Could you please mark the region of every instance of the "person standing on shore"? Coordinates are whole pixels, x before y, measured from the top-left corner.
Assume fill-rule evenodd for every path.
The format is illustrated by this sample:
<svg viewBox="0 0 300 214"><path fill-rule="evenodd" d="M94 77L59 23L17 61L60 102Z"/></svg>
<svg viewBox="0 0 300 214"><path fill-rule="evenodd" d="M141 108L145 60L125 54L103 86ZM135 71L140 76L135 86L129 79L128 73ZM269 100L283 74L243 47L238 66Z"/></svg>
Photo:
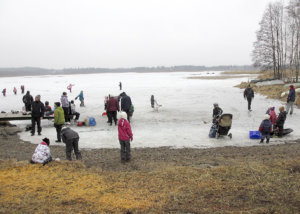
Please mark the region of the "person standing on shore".
<svg viewBox="0 0 300 214"><path fill-rule="evenodd" d="M5 97L6 95L6 89L5 87L2 91L3 96Z"/></svg>
<svg viewBox="0 0 300 214"><path fill-rule="evenodd" d="M27 91L26 95L23 96L23 102L25 105L25 110L27 111L31 111L31 107L33 102L33 98L30 94L30 91Z"/></svg>
<svg viewBox="0 0 300 214"><path fill-rule="evenodd" d="M54 120L54 126L56 129L57 135L57 139L58 140L54 141L58 143L61 142L61 134L62 126L63 126L65 122L64 111L62 107L61 107L59 102L57 102L55 103Z"/></svg>
<svg viewBox="0 0 300 214"><path fill-rule="evenodd" d="M123 162L130 161L131 156L130 151L130 141L133 141L133 136L130 124L127 120L127 116L126 112L122 112L121 111L120 116L121 117L118 123L118 131L119 141L121 148L120 154L121 156L121 161Z"/></svg>
<svg viewBox="0 0 300 214"><path fill-rule="evenodd" d="M295 89L293 85L290 85L290 88L287 100L286 109L287 114L288 114L290 109L291 109L290 114L291 116L293 113L293 107L295 100L296 96Z"/></svg>
<svg viewBox="0 0 300 214"><path fill-rule="evenodd" d="M118 100L112 95L110 95L109 98L107 105L107 110L109 122L110 126L112 126L112 120L114 120L116 126L117 124L117 111L121 110L120 109Z"/></svg>
<svg viewBox="0 0 300 214"><path fill-rule="evenodd" d="M38 134L39 135L41 135L42 128L41 127L41 119L43 118L44 114L44 105L40 100L40 95L38 95L35 97L35 101L32 104L32 109L31 113L32 117L32 125L31 136L34 136L35 132L35 124L37 124Z"/></svg>
<svg viewBox="0 0 300 214"><path fill-rule="evenodd" d="M16 96L17 95L17 91L16 87L14 87L13 92Z"/></svg>
<svg viewBox="0 0 300 214"><path fill-rule="evenodd" d="M72 160L72 151L74 148L75 157L76 155L76 160L81 160L82 158L81 154L79 150L79 137L78 133L71 129L71 128L63 126L61 133L62 140L66 145L66 156L67 160Z"/></svg>
<svg viewBox="0 0 300 214"><path fill-rule="evenodd" d="M66 122L69 122L69 103L67 95L66 91L65 93L64 91L61 97L61 104L64 111L64 117Z"/></svg>
<svg viewBox="0 0 300 214"><path fill-rule="evenodd" d="M251 111L252 111L251 108L251 103L254 97L254 93L253 88L252 90L250 83L248 86L244 91L244 98L247 99L248 105L248 110Z"/></svg>

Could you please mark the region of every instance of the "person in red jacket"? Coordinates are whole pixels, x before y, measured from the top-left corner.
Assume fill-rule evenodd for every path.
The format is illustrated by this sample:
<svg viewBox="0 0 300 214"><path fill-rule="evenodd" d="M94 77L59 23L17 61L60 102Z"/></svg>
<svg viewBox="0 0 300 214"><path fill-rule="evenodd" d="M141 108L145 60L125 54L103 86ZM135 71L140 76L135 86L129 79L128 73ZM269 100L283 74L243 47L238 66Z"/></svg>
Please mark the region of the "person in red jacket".
<svg viewBox="0 0 300 214"><path fill-rule="evenodd" d="M276 124L277 116L275 112L275 107L271 107L269 110L270 120L272 124L274 130Z"/></svg>
<svg viewBox="0 0 300 214"><path fill-rule="evenodd" d="M110 94L109 99L107 103L107 112L110 126L112 126L112 118L114 121L116 126L117 124L117 111L121 110L120 109L118 99L111 95Z"/></svg>
<svg viewBox="0 0 300 214"><path fill-rule="evenodd" d="M127 116L126 112L122 112L121 111L120 116L121 117L118 123L118 132L119 140L121 148L121 153L120 151L121 157L121 161L123 162L130 161L130 141L133 141L133 136L130 124L127 120Z"/></svg>

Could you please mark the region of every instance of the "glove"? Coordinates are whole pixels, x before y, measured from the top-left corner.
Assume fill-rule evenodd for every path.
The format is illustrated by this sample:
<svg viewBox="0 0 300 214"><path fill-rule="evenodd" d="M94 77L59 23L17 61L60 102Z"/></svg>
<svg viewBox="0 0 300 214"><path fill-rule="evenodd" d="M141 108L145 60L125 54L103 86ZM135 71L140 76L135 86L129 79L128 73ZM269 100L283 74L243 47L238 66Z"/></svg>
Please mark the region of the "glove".
<svg viewBox="0 0 300 214"><path fill-rule="evenodd" d="M133 137L131 137L130 140L133 141Z"/></svg>

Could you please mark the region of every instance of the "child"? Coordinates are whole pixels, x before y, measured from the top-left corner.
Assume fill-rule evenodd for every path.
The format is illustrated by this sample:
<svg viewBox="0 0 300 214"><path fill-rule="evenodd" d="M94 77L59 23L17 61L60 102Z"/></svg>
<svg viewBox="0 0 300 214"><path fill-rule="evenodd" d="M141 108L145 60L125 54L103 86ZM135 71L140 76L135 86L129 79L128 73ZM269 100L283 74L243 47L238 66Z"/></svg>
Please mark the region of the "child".
<svg viewBox="0 0 300 214"><path fill-rule="evenodd" d="M120 115L121 118L118 123L118 130L119 140L121 148L121 153L120 151L121 157L121 162L130 161L130 141L133 141L133 136L130 124L127 120L127 116L126 112L121 112Z"/></svg>
<svg viewBox="0 0 300 214"><path fill-rule="evenodd" d="M269 143L270 135L271 131L272 133L272 124L270 120L270 116L267 114L266 114L264 119L260 125L259 130L261 133L261 139L260 143L263 143L265 138L267 139L266 143L268 144Z"/></svg>
<svg viewBox="0 0 300 214"><path fill-rule="evenodd" d="M79 99L81 103L80 102L80 107L84 107L84 98L83 91L81 91L79 95L76 97L75 98L76 101L79 97Z"/></svg>
<svg viewBox="0 0 300 214"><path fill-rule="evenodd" d="M78 133L68 127L63 126L65 127L62 128L61 135L62 140L66 145L66 156L67 160L72 160L71 154L73 149L77 160L81 160L82 158L81 154L79 150L78 141L79 143L79 137Z"/></svg>
<svg viewBox="0 0 300 214"><path fill-rule="evenodd" d="M50 106L48 101L45 102L45 108L44 106L45 109L45 113L44 111L45 115L45 116L49 116L55 112L53 111L52 110L51 106Z"/></svg>
<svg viewBox="0 0 300 214"><path fill-rule="evenodd" d="M34 164L35 163L39 163L44 165L48 163L53 160L52 159L51 154L49 146L50 144L50 140L48 138L44 138L42 142L37 146L30 162L30 163Z"/></svg>
<svg viewBox="0 0 300 214"><path fill-rule="evenodd" d="M278 137L282 137L283 135L283 128L286 118L287 113L282 105L279 109L280 112L277 118L276 122L276 126L278 130Z"/></svg>
<svg viewBox="0 0 300 214"><path fill-rule="evenodd" d="M13 90L13 91L15 95L17 94L17 90L15 86Z"/></svg>
<svg viewBox="0 0 300 214"><path fill-rule="evenodd" d="M71 115L75 115L76 116L75 121L75 122L79 119L80 113L76 112L76 108L75 110L76 107L73 100L71 100Z"/></svg>
<svg viewBox="0 0 300 214"><path fill-rule="evenodd" d="M2 91L4 98L6 95L6 89L5 87Z"/></svg>
<svg viewBox="0 0 300 214"><path fill-rule="evenodd" d="M223 112L223 110L219 107L218 103L214 103L213 106L214 106L213 113L213 124L214 124L218 121L221 116Z"/></svg>
<svg viewBox="0 0 300 214"><path fill-rule="evenodd" d="M276 119L277 121L277 116L275 112L275 107L271 107L269 110L270 120L273 126L273 129L275 129Z"/></svg>

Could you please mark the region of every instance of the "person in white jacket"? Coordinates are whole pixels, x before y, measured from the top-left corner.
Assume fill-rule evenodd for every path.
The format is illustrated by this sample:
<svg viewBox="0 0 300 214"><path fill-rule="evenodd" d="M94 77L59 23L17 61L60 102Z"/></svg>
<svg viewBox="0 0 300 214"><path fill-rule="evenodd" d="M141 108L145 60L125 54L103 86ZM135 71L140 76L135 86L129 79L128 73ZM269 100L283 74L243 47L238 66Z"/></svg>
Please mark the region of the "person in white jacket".
<svg viewBox="0 0 300 214"><path fill-rule="evenodd" d="M52 159L49 144L50 146L50 142L48 138L44 138L42 142L37 146L30 162L34 164L35 163L42 164L44 165L52 161Z"/></svg>

